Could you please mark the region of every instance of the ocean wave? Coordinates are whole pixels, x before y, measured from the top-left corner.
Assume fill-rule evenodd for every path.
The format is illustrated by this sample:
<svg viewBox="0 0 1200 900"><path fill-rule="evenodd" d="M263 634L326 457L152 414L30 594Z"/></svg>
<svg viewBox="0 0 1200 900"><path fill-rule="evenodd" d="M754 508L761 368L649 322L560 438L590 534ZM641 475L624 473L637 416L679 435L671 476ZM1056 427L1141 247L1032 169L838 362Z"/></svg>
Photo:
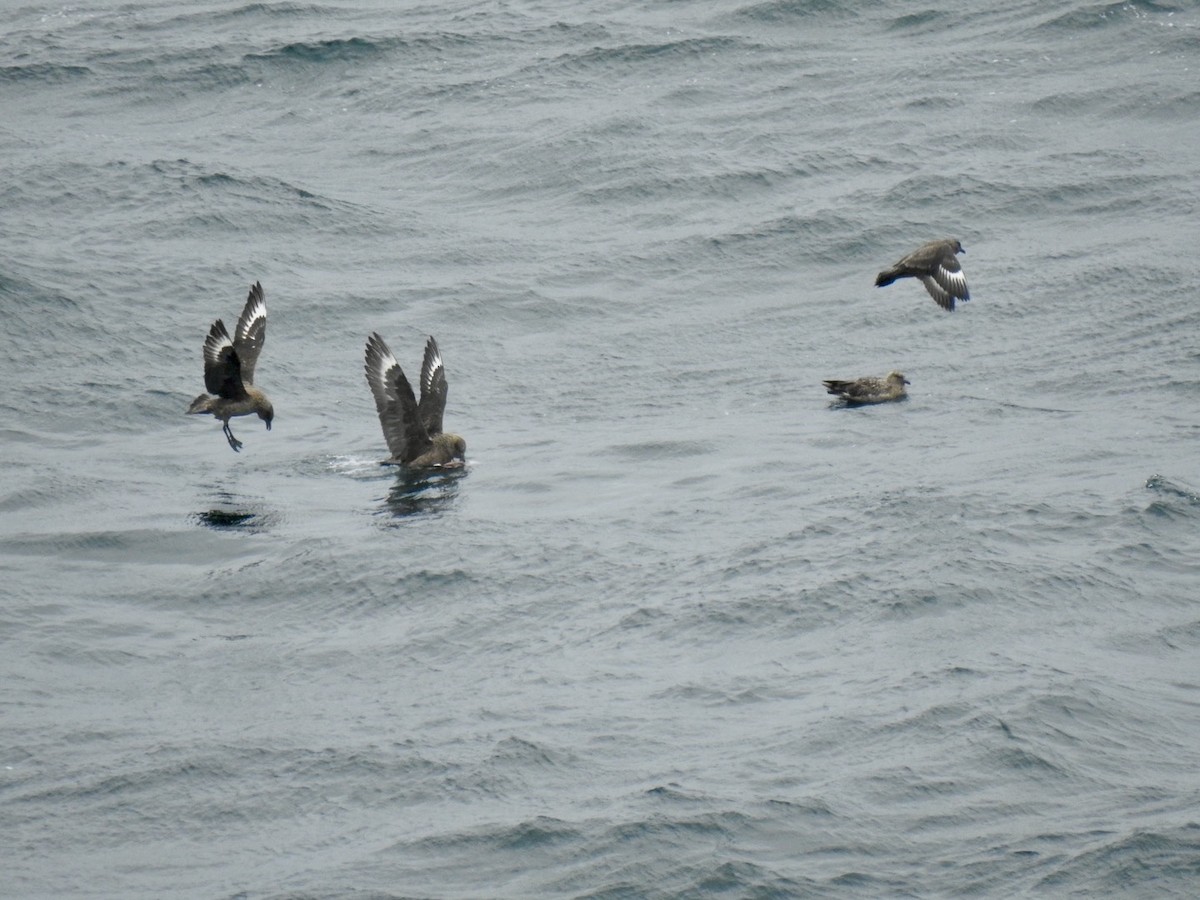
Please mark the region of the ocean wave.
<svg viewBox="0 0 1200 900"><path fill-rule="evenodd" d="M1188 820L1175 826L1163 828L1127 826L1093 832L1088 842L1089 850L1070 854L1066 859L1057 861L1049 868L1053 870L1042 876L1034 887L1041 891L1068 890L1073 893L1130 896L1144 892L1146 896L1190 896L1200 875L1200 824Z"/></svg>
<svg viewBox="0 0 1200 900"><path fill-rule="evenodd" d="M93 74L92 68L82 65L58 64L45 62L16 65L0 66L0 82L21 83L26 90L31 88L30 82L45 84L58 84L84 79Z"/></svg>
<svg viewBox="0 0 1200 900"><path fill-rule="evenodd" d="M1151 0L1139 0L1135 3L1123 0L1104 3L1079 3L1065 12L1054 14L1047 20L1039 24L1038 29L1043 31L1085 33L1101 29L1118 28L1133 20L1145 20L1160 21L1179 12L1179 7L1174 3Z"/></svg>
<svg viewBox="0 0 1200 900"><path fill-rule="evenodd" d="M787 25L799 21L808 21L816 17L821 17L836 20L861 18L869 11L884 9L889 5L883 2L853 2L849 0L766 0L766 2L753 2L742 5L731 14L731 18L772 25Z"/></svg>
<svg viewBox="0 0 1200 900"><path fill-rule="evenodd" d="M660 68L692 63L711 57L722 57L731 53L752 53L758 45L754 42L737 36L713 36L689 38L650 44L636 44L628 43L610 47L595 47L558 55L526 69L527 73L549 74L553 73L581 75L593 71L618 72L627 77L640 78Z"/></svg>

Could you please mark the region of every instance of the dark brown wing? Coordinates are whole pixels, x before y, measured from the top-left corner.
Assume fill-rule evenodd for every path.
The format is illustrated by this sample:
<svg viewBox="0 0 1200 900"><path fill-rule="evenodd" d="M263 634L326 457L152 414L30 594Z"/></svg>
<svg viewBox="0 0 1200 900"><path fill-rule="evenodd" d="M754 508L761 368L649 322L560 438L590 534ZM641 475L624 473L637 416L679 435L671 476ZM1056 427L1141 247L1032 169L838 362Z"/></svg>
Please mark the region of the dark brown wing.
<svg viewBox="0 0 1200 900"><path fill-rule="evenodd" d="M421 372L421 396L419 404L419 412L421 421L430 436L442 433L444 411L448 395L448 386L443 362L435 339L430 335L426 344Z"/></svg>
<svg viewBox="0 0 1200 900"><path fill-rule="evenodd" d="M241 362L242 376L244 383L254 384L256 365L265 340L266 320L266 310L264 293L260 282L256 282L250 289L246 303L238 321L233 341L233 345Z"/></svg>
<svg viewBox="0 0 1200 900"><path fill-rule="evenodd" d="M432 442L421 420L413 391L400 366L380 335L372 333L368 339L365 352L365 371L367 380L373 395L384 435L393 459L407 464L430 448Z"/></svg>
<svg viewBox="0 0 1200 900"><path fill-rule="evenodd" d="M947 311L954 311L955 307L955 299L932 275L925 275L920 278L926 289L930 295L940 307Z"/></svg>
<svg viewBox="0 0 1200 900"><path fill-rule="evenodd" d="M247 397L242 378L242 369L241 362L222 320L218 319L213 324L203 346L205 386L208 392L226 399L242 400Z"/></svg>
<svg viewBox="0 0 1200 900"><path fill-rule="evenodd" d="M823 382L828 392L853 402L867 402L878 397L885 386L880 379L872 377L866 377L851 381L833 380Z"/></svg>

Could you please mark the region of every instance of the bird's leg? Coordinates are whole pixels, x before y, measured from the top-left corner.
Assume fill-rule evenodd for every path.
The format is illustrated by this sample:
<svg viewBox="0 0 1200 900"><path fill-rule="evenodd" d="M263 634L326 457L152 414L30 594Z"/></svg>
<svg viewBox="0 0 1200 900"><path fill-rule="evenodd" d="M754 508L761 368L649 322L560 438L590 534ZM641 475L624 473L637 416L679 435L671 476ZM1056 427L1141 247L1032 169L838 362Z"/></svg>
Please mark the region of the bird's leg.
<svg viewBox="0 0 1200 900"><path fill-rule="evenodd" d="M223 430L231 447L235 452L239 452L243 445L240 441L236 439L232 432L227 419L223 425Z"/></svg>

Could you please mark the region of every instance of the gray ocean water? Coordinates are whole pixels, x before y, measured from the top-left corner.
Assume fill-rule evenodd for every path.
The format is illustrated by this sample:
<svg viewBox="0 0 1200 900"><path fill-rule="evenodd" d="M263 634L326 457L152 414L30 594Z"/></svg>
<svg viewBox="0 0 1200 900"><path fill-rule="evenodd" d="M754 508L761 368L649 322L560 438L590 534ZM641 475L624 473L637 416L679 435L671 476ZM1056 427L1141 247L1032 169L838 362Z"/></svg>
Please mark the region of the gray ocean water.
<svg viewBox="0 0 1200 900"><path fill-rule="evenodd" d="M0 11L0 702L0 896L19 898L510 898L1095 896L1194 897L1200 890L1200 12L1197 2L953 4L944 0L708 0L704 2L81 2L68 6L6 3ZM427 334L438 337L451 386L445 425L468 440L468 468L420 479L377 465L388 454L362 370L363 343L378 330L414 377ZM214 420L183 415L203 386L200 347L214 318L231 324L261 278L270 319L256 380L275 403L274 427L234 420L244 451L233 454ZM912 279L878 290L874 274L928 238L960 238L972 300L945 314ZM860 409L832 407L819 382L896 369L912 381L908 401Z"/></svg>

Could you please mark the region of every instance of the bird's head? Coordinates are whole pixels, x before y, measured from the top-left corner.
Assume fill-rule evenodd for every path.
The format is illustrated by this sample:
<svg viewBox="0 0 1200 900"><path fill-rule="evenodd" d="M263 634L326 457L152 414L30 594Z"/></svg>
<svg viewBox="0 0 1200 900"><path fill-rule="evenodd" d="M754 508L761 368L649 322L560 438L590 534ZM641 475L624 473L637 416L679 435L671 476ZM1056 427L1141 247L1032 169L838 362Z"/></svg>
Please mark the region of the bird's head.
<svg viewBox="0 0 1200 900"><path fill-rule="evenodd" d="M460 436L455 434L442 432L432 438L434 446L438 451L436 455L446 460L438 465L448 468L458 468L465 465L466 441Z"/></svg>

